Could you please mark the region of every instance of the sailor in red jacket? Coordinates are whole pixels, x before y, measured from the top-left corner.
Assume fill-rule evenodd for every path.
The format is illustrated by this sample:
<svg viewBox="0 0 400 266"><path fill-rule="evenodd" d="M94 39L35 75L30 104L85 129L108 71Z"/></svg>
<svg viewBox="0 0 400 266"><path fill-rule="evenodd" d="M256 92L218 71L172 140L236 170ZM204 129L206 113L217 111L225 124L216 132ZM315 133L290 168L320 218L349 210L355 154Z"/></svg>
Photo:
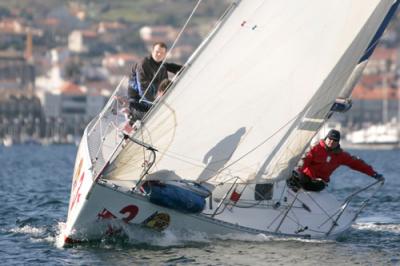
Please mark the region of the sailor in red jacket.
<svg viewBox="0 0 400 266"><path fill-rule="evenodd" d="M294 177L299 185L306 190L313 191L320 191L324 189L326 185L330 180L330 176L339 166L344 165L352 169L363 173L381 181L384 180L383 176L379 174L369 165L359 158L355 157L344 151L340 147L339 140L340 142L340 132L336 130L330 130L326 138L319 141L319 143L312 147L303 159L303 165L299 168Z"/></svg>

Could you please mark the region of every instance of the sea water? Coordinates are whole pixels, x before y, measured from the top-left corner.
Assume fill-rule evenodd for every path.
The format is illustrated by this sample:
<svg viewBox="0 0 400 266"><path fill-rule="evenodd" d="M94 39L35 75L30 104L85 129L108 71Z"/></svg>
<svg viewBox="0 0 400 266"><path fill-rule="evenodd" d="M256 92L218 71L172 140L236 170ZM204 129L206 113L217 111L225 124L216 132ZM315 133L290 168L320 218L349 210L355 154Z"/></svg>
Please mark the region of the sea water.
<svg viewBox="0 0 400 266"><path fill-rule="evenodd" d="M1 201L0 214L0 265L7 265L400 265L400 175L400 150L379 151L375 150L349 150L353 154L359 156L372 165L385 176L386 182L383 188L375 195L356 221L350 231L335 239L325 240L305 240L293 238L278 238L262 235L233 235L218 239L210 239L204 234L175 235L167 230L163 233L147 232L135 227L127 228L127 236L83 244L65 248L60 247L60 232L66 220L73 167L76 150L76 146L23 146L16 145L8 148L0 147L0 197ZM329 189L337 192L339 197L345 195L371 181L368 177L343 167L333 174ZM364 199L358 198L359 203Z"/></svg>

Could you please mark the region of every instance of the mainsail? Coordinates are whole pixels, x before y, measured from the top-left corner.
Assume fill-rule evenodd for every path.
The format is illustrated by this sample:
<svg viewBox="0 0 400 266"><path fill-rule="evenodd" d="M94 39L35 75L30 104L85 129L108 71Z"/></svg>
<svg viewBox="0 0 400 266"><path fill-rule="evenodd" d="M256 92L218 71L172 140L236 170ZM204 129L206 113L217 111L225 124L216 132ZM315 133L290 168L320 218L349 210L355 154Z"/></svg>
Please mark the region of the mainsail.
<svg viewBox="0 0 400 266"><path fill-rule="evenodd" d="M213 178L221 180L237 177L244 181L262 182L286 178L317 131L325 121L331 107L363 55L393 3L393 0L295 0L268 1L262 0L240 1L219 28L214 36L204 45L191 65L186 68L170 91L148 116L134 137L151 145L158 149L157 160L151 171L153 176L168 174L170 178L204 181ZM113 179L136 180L141 176L146 150L131 142L120 153L107 170L106 176Z"/></svg>

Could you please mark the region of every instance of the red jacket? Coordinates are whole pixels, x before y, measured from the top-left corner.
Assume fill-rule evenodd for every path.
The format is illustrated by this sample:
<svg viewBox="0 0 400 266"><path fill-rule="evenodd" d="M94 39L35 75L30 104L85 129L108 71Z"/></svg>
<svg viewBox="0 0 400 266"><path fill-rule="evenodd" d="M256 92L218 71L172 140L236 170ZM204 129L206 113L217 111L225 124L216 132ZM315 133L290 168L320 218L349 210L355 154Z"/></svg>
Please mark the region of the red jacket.
<svg viewBox="0 0 400 266"><path fill-rule="evenodd" d="M363 173L370 176L373 176L375 172L373 168L362 160L349 154L338 147L330 151L326 146L324 140L320 140L319 143L312 147L310 151L306 155L303 159L303 165L299 171L308 176L312 179L320 178L324 180L325 182L329 182L330 176L335 169L342 165L346 165L352 169Z"/></svg>

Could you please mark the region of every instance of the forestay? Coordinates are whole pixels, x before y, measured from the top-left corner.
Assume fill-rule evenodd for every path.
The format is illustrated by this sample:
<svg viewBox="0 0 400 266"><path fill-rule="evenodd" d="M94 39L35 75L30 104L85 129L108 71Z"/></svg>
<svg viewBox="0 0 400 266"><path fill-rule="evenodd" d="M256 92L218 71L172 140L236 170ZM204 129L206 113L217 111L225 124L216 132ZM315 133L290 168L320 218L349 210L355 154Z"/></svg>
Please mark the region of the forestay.
<svg viewBox="0 0 400 266"><path fill-rule="evenodd" d="M266 1L253 0L240 2L191 65L187 67L174 87L157 107L152 111L135 137L152 145L159 150L156 163L152 170L153 176L162 173L170 178L182 178L202 181L214 178L221 180L237 176L243 180L260 182L286 178L313 137L326 118L330 108L352 72L392 4L393 0L295 0ZM138 179L142 170L144 150L131 142L119 155L108 170L108 177L118 179Z"/></svg>

